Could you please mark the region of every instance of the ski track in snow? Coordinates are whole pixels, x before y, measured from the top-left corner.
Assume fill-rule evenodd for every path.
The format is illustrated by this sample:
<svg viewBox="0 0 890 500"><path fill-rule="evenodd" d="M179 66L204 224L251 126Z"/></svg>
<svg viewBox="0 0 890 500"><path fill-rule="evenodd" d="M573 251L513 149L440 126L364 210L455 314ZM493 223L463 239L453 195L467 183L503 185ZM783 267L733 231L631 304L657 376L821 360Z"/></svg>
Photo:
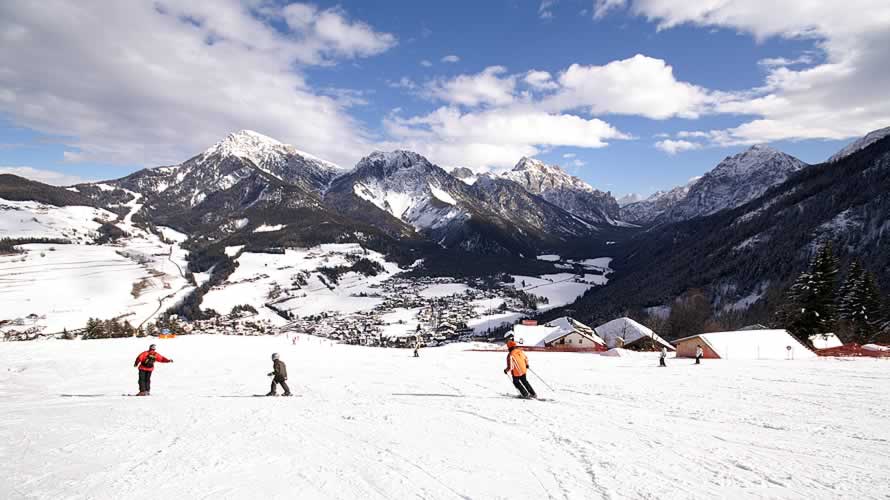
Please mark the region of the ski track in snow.
<svg viewBox="0 0 890 500"><path fill-rule="evenodd" d="M504 352L469 352L469 344L423 349L418 360L407 350L338 345L303 335L294 347L286 337L196 336L157 341L161 353L177 361L156 368L151 398L119 397L135 391L136 375L131 362L151 339L0 343L0 458L0 497L5 498L295 498L715 498L886 498L890 467L886 362L881 360L711 361L695 367L686 359L668 359L668 369L659 369L655 354L618 358L568 353L529 353L533 368L559 391L551 392L533 374L529 379L546 401L516 400L510 379L502 374ZM269 353L280 352L290 374L289 385L299 398L250 398L268 390Z"/></svg>

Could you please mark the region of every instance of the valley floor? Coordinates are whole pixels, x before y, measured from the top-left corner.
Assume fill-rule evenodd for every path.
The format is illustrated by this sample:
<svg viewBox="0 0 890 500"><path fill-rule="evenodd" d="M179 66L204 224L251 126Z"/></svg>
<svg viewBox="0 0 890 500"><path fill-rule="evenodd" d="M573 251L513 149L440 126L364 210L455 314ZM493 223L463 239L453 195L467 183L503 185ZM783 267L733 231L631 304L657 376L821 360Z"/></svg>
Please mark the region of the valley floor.
<svg viewBox="0 0 890 500"><path fill-rule="evenodd" d="M157 341L160 352L176 362L157 366L150 398L120 397L136 391L135 356L152 341L147 339L2 343L0 352L0 498L530 498L886 498L890 482L890 365L883 360L710 361L696 367L687 359L669 359L669 368L657 368L657 358L645 354L614 358L592 354L529 353L531 366L558 391L551 391L535 376L529 379L546 401L526 401L508 397L514 390L503 372L504 352L470 352L467 343L422 350L418 360L405 350L340 345L305 336L294 345L284 337L193 336ZM294 398L254 398L267 391L271 352L279 352L288 367Z"/></svg>

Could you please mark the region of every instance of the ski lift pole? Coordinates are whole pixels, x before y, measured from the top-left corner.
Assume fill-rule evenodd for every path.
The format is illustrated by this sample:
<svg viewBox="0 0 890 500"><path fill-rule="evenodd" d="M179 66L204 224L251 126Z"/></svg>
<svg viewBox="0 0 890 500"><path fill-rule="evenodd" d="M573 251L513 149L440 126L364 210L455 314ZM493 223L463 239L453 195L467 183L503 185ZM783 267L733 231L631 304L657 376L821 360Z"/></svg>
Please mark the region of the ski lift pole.
<svg viewBox="0 0 890 500"><path fill-rule="evenodd" d="M533 374L550 390L554 392L556 392L556 390L554 389L542 378L533 370L529 367L528 370L529 371Z"/></svg>

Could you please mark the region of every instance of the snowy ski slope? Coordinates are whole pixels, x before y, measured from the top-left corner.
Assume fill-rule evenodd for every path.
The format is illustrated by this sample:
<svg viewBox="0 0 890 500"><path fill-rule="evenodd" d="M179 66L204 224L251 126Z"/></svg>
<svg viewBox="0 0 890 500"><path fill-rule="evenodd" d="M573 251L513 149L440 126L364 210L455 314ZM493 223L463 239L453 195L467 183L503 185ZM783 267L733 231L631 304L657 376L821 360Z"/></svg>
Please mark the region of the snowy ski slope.
<svg viewBox="0 0 890 500"><path fill-rule="evenodd" d="M0 343L0 498L238 498L447 499L646 498L669 499L707 498L886 499L890 480L889 367L882 360L709 361L694 367L689 360L671 359L663 370L652 355L611 358L592 354L528 353L532 367L559 391L553 392L533 376L530 381L548 401L524 401L505 396L514 390L503 370L503 352L467 352L467 344L422 350L418 360L407 350L338 345L305 336L294 345L284 337L197 336L158 341L160 352L176 361L157 368L151 398L120 397L120 393L136 391L136 374L131 362L151 339ZM267 391L271 352L279 352L287 365L295 398L252 398Z"/></svg>

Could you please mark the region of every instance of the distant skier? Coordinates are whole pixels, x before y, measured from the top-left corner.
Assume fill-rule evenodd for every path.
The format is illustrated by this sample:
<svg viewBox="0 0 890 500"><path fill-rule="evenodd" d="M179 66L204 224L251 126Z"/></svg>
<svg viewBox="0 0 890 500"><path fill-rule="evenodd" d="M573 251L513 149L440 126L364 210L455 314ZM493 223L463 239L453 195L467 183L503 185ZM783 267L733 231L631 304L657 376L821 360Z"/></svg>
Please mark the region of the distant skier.
<svg viewBox="0 0 890 500"><path fill-rule="evenodd" d="M660 364L660 367L666 367L666 363L667 351L666 347L663 347L661 351L659 360Z"/></svg>
<svg viewBox="0 0 890 500"><path fill-rule="evenodd" d="M414 348L413 357L418 358L419 356L419 347L420 347L419 343L415 343Z"/></svg>
<svg viewBox="0 0 890 500"><path fill-rule="evenodd" d="M531 386L526 377L529 364L527 357L522 350L513 340L508 340L507 345L508 349L507 366L504 371L506 375L509 371L512 376L514 386L518 389L523 398L537 398L537 394Z"/></svg>
<svg viewBox="0 0 890 500"><path fill-rule="evenodd" d="M139 391L138 396L150 396L151 376L156 362L165 363L170 363L174 360L165 357L156 352L156 344L151 344L148 350L138 355L133 366L138 368L139 377L138 381L139 385Z"/></svg>
<svg viewBox="0 0 890 500"><path fill-rule="evenodd" d="M700 364L700 360L702 359L703 355L703 350L700 344L698 344L696 349L695 356L695 364Z"/></svg>
<svg viewBox="0 0 890 500"><path fill-rule="evenodd" d="M265 396L277 396L277 385L280 384L285 391L283 396L292 396L286 381L287 379L287 372L285 363L279 359L279 353L273 353L271 357L273 361L273 371L268 374L272 379L270 392Z"/></svg>

